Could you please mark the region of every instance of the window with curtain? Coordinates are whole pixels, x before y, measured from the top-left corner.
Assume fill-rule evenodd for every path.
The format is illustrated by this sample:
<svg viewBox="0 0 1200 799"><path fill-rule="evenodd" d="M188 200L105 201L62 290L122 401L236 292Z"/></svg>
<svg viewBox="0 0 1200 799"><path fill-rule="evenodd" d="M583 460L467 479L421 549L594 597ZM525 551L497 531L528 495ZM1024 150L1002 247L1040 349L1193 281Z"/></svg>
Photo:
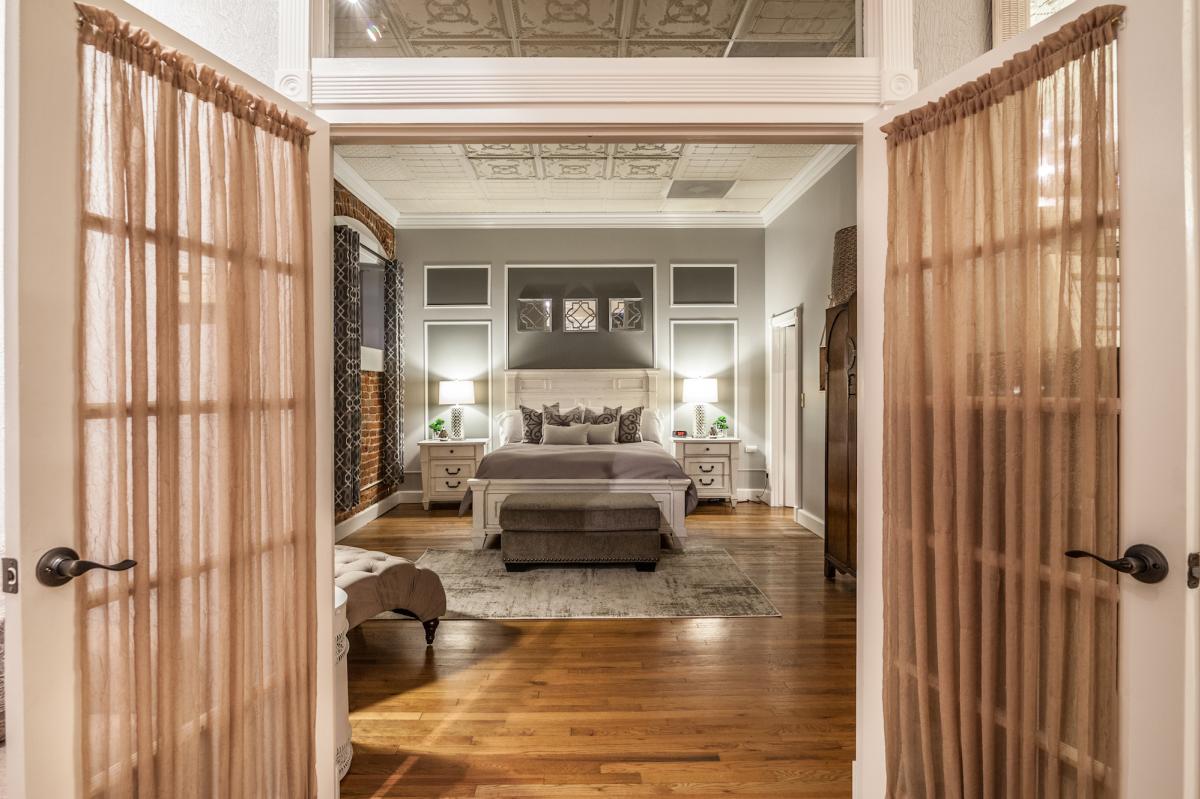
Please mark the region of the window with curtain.
<svg viewBox="0 0 1200 799"><path fill-rule="evenodd" d="M139 565L103 580L79 581L83 780L88 796L253 797L314 797L315 635L315 498L308 141L307 125L104 10L79 4L81 246L78 266L79 550L100 562L132 557Z"/></svg>
<svg viewBox="0 0 1200 799"><path fill-rule="evenodd" d="M1118 547L1118 227L1116 81L1116 35L1122 7L1106 6L1093 10L982 78L888 124L889 242L885 296L884 479L885 730L890 797L1111 796L1115 794L1117 591L1115 573L1064 556L1071 548L1111 554Z"/></svg>

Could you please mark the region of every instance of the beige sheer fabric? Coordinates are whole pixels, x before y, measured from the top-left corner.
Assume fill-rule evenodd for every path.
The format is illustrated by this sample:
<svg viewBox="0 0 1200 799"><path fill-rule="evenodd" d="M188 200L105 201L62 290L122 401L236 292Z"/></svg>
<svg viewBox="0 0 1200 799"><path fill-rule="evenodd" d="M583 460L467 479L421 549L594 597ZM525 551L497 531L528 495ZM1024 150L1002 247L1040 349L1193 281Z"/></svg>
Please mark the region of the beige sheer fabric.
<svg viewBox="0 0 1200 799"><path fill-rule="evenodd" d="M121 574L95 573L76 582L81 607L83 779L89 797L314 797L313 741L315 696L314 464L311 278L307 133L304 124L98 8L78 6L82 225L79 270L79 548L86 558L109 562L132 556L139 565Z"/></svg>
<svg viewBox="0 0 1200 799"><path fill-rule="evenodd" d="M1116 791L1116 585L1114 572L1062 555L1072 547L1112 555L1118 551L1118 211L1115 94L1115 40L1121 7L1098 8L980 80L888 125L890 182L885 337L885 708L889 796L902 797L1110 797Z"/></svg>

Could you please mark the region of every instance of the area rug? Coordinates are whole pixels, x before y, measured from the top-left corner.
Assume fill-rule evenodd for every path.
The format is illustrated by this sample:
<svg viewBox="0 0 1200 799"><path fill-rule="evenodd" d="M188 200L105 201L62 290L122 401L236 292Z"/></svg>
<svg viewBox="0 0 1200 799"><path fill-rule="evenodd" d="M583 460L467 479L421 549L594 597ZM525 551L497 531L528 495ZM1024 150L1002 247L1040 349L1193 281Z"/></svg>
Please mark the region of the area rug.
<svg viewBox="0 0 1200 799"><path fill-rule="evenodd" d="M541 566L522 572L507 573L498 550L427 550L417 563L436 572L442 579L448 598L447 619L626 619L768 617L781 614L723 548L697 547L681 551L663 552L655 572L639 572L630 566L567 567Z"/></svg>

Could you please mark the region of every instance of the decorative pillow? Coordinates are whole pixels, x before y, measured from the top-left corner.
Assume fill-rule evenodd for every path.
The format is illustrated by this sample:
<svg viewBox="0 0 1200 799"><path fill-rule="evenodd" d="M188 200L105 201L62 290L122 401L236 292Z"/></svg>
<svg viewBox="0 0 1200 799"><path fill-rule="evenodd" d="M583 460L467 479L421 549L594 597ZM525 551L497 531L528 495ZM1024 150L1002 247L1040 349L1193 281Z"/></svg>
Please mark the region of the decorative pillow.
<svg viewBox="0 0 1200 799"><path fill-rule="evenodd" d="M545 426L568 426L572 424L580 424L584 423L584 412L580 407L572 408L564 412L559 412L559 405L557 402L554 406L543 406L543 431Z"/></svg>
<svg viewBox="0 0 1200 799"><path fill-rule="evenodd" d="M525 406L521 406L523 433L522 443L529 443L538 444L542 442L543 432L543 413ZM558 413L558 404L544 407Z"/></svg>
<svg viewBox="0 0 1200 799"><path fill-rule="evenodd" d="M621 414L619 420L617 442L622 444L639 442L643 440L641 432L641 420L643 407L639 406Z"/></svg>
<svg viewBox="0 0 1200 799"><path fill-rule="evenodd" d="M662 420L657 410L644 410L641 421L641 430L642 440L661 444L663 440L662 433Z"/></svg>
<svg viewBox="0 0 1200 799"><path fill-rule="evenodd" d="M511 410L502 412L496 416L497 431L501 445L523 441L523 413L519 410Z"/></svg>
<svg viewBox="0 0 1200 799"><path fill-rule="evenodd" d="M591 445L604 444L613 444L617 443L617 434L618 422L614 421L606 424L589 424L590 428L588 432L587 443Z"/></svg>
<svg viewBox="0 0 1200 799"><path fill-rule="evenodd" d="M580 423L567 426L553 425L548 424L543 426L543 445L585 445L589 443L588 437L591 425Z"/></svg>
<svg viewBox="0 0 1200 799"><path fill-rule="evenodd" d="M622 412L621 406L614 408L604 407L602 411L596 411L590 408L585 409L583 421L588 423L605 425L618 422Z"/></svg>

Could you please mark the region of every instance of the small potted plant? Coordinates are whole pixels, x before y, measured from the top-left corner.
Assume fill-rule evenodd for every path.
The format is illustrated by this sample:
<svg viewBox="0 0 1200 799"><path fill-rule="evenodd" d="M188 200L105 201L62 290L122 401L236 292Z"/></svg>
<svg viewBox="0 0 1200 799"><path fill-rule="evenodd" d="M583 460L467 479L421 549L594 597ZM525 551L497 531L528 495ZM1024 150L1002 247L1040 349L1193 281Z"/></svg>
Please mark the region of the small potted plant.
<svg viewBox="0 0 1200 799"><path fill-rule="evenodd" d="M725 437L728 433L729 426L727 417L722 415L717 417L714 423L714 427L717 437Z"/></svg>
<svg viewBox="0 0 1200 799"><path fill-rule="evenodd" d="M429 425L433 438L441 440L444 440L448 438L448 432L446 428L444 419L438 418L429 424Z"/></svg>

